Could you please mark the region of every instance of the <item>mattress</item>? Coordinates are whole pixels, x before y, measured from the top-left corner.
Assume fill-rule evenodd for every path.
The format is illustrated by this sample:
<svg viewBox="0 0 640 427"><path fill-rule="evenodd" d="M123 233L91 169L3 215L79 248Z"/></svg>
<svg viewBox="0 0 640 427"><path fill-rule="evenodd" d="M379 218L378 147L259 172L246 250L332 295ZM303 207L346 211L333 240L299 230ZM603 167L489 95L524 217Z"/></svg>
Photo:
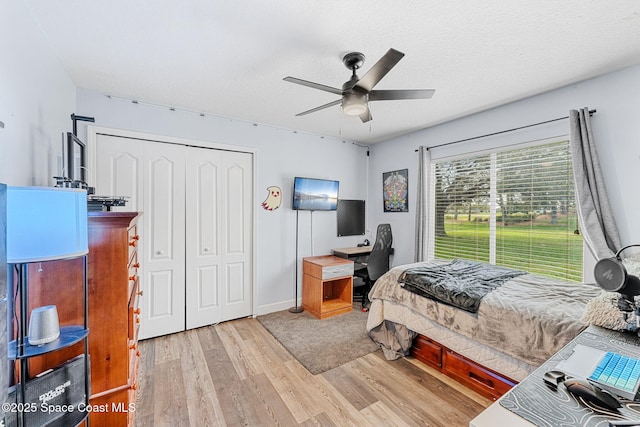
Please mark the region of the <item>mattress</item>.
<svg viewBox="0 0 640 427"><path fill-rule="evenodd" d="M404 289L397 283L397 279L405 269L417 266L441 264L449 261L437 260L400 266L392 269L378 280L369 294L372 303L367 324L368 332L386 320L404 325L411 330L431 338L454 351L478 363L515 380L520 380L572 339L587 326L580 321L587 302L601 293L600 288L590 285L566 282L530 274L523 275L509 280L483 298L477 313L470 313L415 294Z"/></svg>

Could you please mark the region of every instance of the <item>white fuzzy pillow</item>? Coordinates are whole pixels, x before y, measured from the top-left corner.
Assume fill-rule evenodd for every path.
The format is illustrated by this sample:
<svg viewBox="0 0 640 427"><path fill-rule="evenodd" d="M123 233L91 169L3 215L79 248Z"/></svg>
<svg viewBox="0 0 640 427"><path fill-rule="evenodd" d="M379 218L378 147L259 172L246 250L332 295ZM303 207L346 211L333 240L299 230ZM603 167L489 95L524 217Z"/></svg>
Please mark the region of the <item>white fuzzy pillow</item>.
<svg viewBox="0 0 640 427"><path fill-rule="evenodd" d="M629 325L625 319L623 312L618 309L617 302L620 295L618 293L602 291L600 295L590 300L587 304L581 320L584 323L598 326L613 330L623 331L629 329Z"/></svg>

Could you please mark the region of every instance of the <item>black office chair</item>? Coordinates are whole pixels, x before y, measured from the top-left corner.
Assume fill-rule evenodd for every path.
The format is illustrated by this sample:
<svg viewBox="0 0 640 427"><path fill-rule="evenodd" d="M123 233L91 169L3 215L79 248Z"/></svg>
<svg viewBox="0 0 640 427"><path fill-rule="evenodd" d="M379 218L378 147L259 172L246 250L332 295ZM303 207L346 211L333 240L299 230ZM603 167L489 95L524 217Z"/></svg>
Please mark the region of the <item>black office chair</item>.
<svg viewBox="0 0 640 427"><path fill-rule="evenodd" d="M361 278L364 282L361 300L362 308L363 312L368 310L368 294L377 279L389 270L389 261L392 245L392 234L390 224L379 224L377 228L376 239L373 246L372 251L369 256L366 263L357 263L355 266L354 276Z"/></svg>

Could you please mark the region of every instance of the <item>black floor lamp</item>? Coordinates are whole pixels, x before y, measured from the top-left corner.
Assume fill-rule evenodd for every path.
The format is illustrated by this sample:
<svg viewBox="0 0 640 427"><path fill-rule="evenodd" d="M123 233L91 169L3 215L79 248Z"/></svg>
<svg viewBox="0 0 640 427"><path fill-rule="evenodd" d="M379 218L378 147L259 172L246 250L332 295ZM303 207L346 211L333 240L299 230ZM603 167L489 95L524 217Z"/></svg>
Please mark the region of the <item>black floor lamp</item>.
<svg viewBox="0 0 640 427"><path fill-rule="evenodd" d="M296 236L295 255L296 253L295 262L295 283L294 281L295 298L294 302L295 306L290 308L288 312L295 313L301 313L304 309L298 305L298 227L299 229L298 222L298 214L299 210L296 210Z"/></svg>

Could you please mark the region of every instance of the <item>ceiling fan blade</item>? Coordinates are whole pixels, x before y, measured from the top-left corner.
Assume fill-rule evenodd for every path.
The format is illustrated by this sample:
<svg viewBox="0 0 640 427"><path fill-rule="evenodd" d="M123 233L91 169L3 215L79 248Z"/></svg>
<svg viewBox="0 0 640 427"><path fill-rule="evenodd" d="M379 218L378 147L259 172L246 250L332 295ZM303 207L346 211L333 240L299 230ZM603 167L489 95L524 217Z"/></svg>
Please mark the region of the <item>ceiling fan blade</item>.
<svg viewBox="0 0 640 427"><path fill-rule="evenodd" d="M374 90L369 93L369 101L392 100L420 99L430 99L436 91L432 89L426 89L424 90Z"/></svg>
<svg viewBox="0 0 640 427"><path fill-rule="evenodd" d="M339 89L324 85L308 81L293 77L289 76L282 80L286 81L321 90L339 95L342 95L343 91Z"/></svg>
<svg viewBox="0 0 640 427"><path fill-rule="evenodd" d="M306 111L296 114L296 118L298 116L302 116L321 110L335 105L339 105L342 101L342 99L337 99L339 100L334 101Z"/></svg>
<svg viewBox="0 0 640 427"><path fill-rule="evenodd" d="M358 88L367 92L371 91L376 84L403 58L405 54L394 49L389 49L385 55L373 65L369 71L355 84L354 88Z"/></svg>
<svg viewBox="0 0 640 427"><path fill-rule="evenodd" d="M372 116L368 107L367 106L367 110L364 113L359 116L362 122L365 123L371 120L372 120Z"/></svg>

